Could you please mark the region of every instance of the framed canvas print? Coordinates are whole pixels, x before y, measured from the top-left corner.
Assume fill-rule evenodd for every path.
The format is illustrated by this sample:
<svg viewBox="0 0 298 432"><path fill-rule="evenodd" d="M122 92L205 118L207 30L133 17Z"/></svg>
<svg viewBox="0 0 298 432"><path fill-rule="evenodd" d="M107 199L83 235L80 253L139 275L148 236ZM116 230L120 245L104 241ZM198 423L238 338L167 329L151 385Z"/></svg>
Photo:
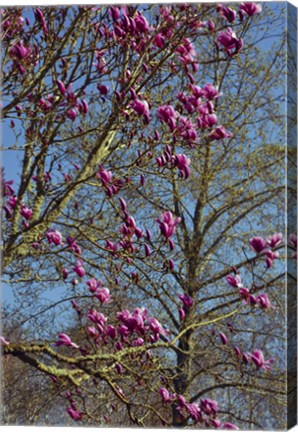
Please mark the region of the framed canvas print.
<svg viewBox="0 0 298 432"><path fill-rule="evenodd" d="M297 9L288 2L198 3L18 6L1 7L2 228L1 389L1 425L266 430L286 430L296 424L297 301L296 282L297 240Z"/></svg>

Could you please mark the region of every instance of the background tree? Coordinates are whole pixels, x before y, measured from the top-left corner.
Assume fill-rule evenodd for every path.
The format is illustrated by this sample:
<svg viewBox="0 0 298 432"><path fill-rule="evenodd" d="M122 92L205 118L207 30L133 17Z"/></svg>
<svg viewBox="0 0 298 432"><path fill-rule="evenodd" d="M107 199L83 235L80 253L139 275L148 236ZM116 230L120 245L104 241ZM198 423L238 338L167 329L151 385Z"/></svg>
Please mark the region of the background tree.
<svg viewBox="0 0 298 432"><path fill-rule="evenodd" d="M69 416L86 424L158 425L183 426L194 424L220 427L232 429L234 423L243 428L283 428L286 423L285 364L284 234L284 203L285 99L284 86L286 33L284 28L285 4L259 5L249 3L230 6L209 4L168 6L144 5L3 10L3 119L9 129L7 150L16 150L21 161L14 191L7 170L3 181L5 202L4 239L5 288L15 294L4 306L7 322L14 316L13 324L4 328L4 359L13 356L47 376L52 406L46 406L43 394L39 394L41 417L23 418L24 423L66 423L65 411L54 419L48 414L65 399ZM16 329L27 329L21 341L14 336ZM16 387L6 379L6 388L14 394ZM7 415L5 422L15 422Z"/></svg>

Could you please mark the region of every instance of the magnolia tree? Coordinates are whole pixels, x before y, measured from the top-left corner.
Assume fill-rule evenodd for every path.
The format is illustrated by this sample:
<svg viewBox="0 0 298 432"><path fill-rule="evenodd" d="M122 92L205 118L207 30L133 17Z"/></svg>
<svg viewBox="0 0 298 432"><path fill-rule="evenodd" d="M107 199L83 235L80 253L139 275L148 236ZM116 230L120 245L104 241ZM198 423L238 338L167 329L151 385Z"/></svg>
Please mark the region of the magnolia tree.
<svg viewBox="0 0 298 432"><path fill-rule="evenodd" d="M2 111L7 167L3 173L4 296L2 328L4 423L44 424L125 425L234 429L241 428L285 428L286 420L284 261L284 141L285 127L283 115L284 89L281 82L285 68L284 4L236 3L231 6L204 3L168 5L87 6L2 9ZM297 238L292 233L289 239L290 257L295 258Z"/></svg>

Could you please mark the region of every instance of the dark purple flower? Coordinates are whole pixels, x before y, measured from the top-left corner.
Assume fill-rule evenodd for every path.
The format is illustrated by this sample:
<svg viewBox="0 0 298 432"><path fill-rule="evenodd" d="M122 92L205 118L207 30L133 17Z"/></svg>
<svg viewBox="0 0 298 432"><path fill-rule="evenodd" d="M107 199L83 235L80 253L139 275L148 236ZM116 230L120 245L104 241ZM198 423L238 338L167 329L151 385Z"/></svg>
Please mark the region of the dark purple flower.
<svg viewBox="0 0 298 432"><path fill-rule="evenodd" d="M147 244L144 245L145 251L146 258L147 257L149 257L151 253L150 248Z"/></svg>
<svg viewBox="0 0 298 432"><path fill-rule="evenodd" d="M217 8L216 8L220 15L224 17L226 20L230 22L230 23L234 21L236 17L236 11L228 7L221 4L218 4Z"/></svg>
<svg viewBox="0 0 298 432"><path fill-rule="evenodd" d="M10 196L9 201L8 199L8 203L11 208L15 208L17 204L18 199L17 196Z"/></svg>
<svg viewBox="0 0 298 432"><path fill-rule="evenodd" d="M98 85L97 87L99 91L102 95L106 95L108 94L110 90L109 86L103 85Z"/></svg>
<svg viewBox="0 0 298 432"><path fill-rule="evenodd" d="M110 7L109 8L109 13L113 20L116 21L119 19L120 15L120 9L118 7L114 6Z"/></svg>
<svg viewBox="0 0 298 432"><path fill-rule="evenodd" d="M6 217L9 219L12 217L13 212L11 208L5 205L4 204L3 209L5 212Z"/></svg>
<svg viewBox="0 0 298 432"><path fill-rule="evenodd" d="M144 16L139 13L134 19L134 20L136 27L137 31L141 33L146 33L149 29L149 25L147 20Z"/></svg>
<svg viewBox="0 0 298 432"><path fill-rule="evenodd" d="M247 15L250 17L254 16L255 14L259 14L262 10L262 6L253 2L248 2L244 3L241 3L240 8L241 13Z"/></svg>
<svg viewBox="0 0 298 432"><path fill-rule="evenodd" d="M63 279L67 279L68 275L69 275L69 271L67 269L63 268L62 271L62 275Z"/></svg>
<svg viewBox="0 0 298 432"><path fill-rule="evenodd" d="M21 40L16 45L15 44L11 50L11 53L16 56L19 60L23 60L24 59L28 56L31 51L31 48L25 47L23 41Z"/></svg>
<svg viewBox="0 0 298 432"><path fill-rule="evenodd" d="M241 354L241 353L240 349L236 346L234 346L234 349L236 356L240 358Z"/></svg>
<svg viewBox="0 0 298 432"><path fill-rule="evenodd" d="M106 334L113 339L115 339L117 335L117 331L114 326L110 325L109 324L106 328Z"/></svg>
<svg viewBox="0 0 298 432"><path fill-rule="evenodd" d="M258 369L270 370L271 368L271 366L270 366L274 361L274 359L265 360L264 357L264 356L261 350L255 350L250 356L252 361L254 362Z"/></svg>
<svg viewBox="0 0 298 432"><path fill-rule="evenodd" d="M182 300L183 305L186 310L190 309L193 305L194 303L193 299L189 296L184 294L180 294L182 295L179 295L179 299Z"/></svg>
<svg viewBox="0 0 298 432"><path fill-rule="evenodd" d="M64 84L61 80L57 80L56 82L60 92L63 95L67 93L67 92L66 88Z"/></svg>
<svg viewBox="0 0 298 432"><path fill-rule="evenodd" d="M33 211L34 210L27 208L29 207L23 206L22 205L20 212L23 217L27 220L29 220L31 218Z"/></svg>
<svg viewBox="0 0 298 432"><path fill-rule="evenodd" d="M249 242L253 250L257 253L259 253L263 251L266 247L266 241L261 237L252 237Z"/></svg>

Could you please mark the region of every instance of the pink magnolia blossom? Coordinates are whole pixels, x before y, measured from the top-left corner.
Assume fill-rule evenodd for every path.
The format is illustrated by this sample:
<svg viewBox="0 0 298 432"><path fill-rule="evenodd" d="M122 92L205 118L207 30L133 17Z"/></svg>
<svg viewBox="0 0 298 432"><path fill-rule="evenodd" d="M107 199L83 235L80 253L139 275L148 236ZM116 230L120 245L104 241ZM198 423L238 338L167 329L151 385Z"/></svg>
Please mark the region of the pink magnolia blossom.
<svg viewBox="0 0 298 432"><path fill-rule="evenodd" d="M216 129L212 131L208 136L214 140L219 140L231 137L233 136L233 134L226 131L225 127L221 125L217 127L216 128Z"/></svg>
<svg viewBox="0 0 298 432"><path fill-rule="evenodd" d="M228 275L226 278L227 283L231 286L240 288L243 287L241 280L241 277L238 275L234 276L232 275Z"/></svg>
<svg viewBox="0 0 298 432"><path fill-rule="evenodd" d="M110 91L110 87L106 85L98 85L97 87L99 91L101 94L102 95L107 95L109 92Z"/></svg>
<svg viewBox="0 0 298 432"><path fill-rule="evenodd" d="M149 31L149 25L147 20L144 16L139 13L134 19L134 20L136 27L137 31L140 33L145 33Z"/></svg>
<svg viewBox="0 0 298 432"><path fill-rule="evenodd" d="M178 411L185 410L189 415L195 422L199 422L200 421L202 416L201 411L197 404L193 403L187 403L183 402L185 403L177 407L177 409Z"/></svg>
<svg viewBox="0 0 298 432"><path fill-rule="evenodd" d="M164 122L169 126L171 131L175 130L176 124L176 119L178 115L178 114L173 107L174 106L168 105L162 105L162 106L158 108L157 113L158 118L163 122Z"/></svg>
<svg viewBox="0 0 298 432"><path fill-rule="evenodd" d="M102 303L112 303L113 301L112 296L111 298L110 292L108 288L100 288L102 289L97 289L95 293L95 297Z"/></svg>
<svg viewBox="0 0 298 432"><path fill-rule="evenodd" d="M216 419L212 419L212 424L216 429L220 428L221 424L220 420Z"/></svg>
<svg viewBox="0 0 298 432"><path fill-rule="evenodd" d="M52 243L56 245L56 246L61 245L63 244L62 240L62 236L60 232L56 230L52 229L49 229L46 233L46 235L47 239L50 244Z"/></svg>
<svg viewBox="0 0 298 432"><path fill-rule="evenodd" d="M145 256L148 257L151 255L151 251L149 245L145 244L144 246L145 252Z"/></svg>
<svg viewBox="0 0 298 432"><path fill-rule="evenodd" d="M86 282L89 287L90 291L92 292L96 292L97 289L101 286L101 282L96 280L95 278L92 278L90 279Z"/></svg>
<svg viewBox="0 0 298 432"><path fill-rule="evenodd" d="M155 37L153 43L156 47L161 48L163 48L165 44L165 39L163 35L161 34L163 33L158 33Z"/></svg>
<svg viewBox="0 0 298 432"><path fill-rule="evenodd" d="M242 359L245 364L248 364L250 360L248 354L244 353L242 353Z"/></svg>
<svg viewBox="0 0 298 432"><path fill-rule="evenodd" d="M10 196L9 200L8 198L8 203L11 208L15 208L17 204L17 200L18 200L17 196L13 195L14 196Z"/></svg>
<svg viewBox="0 0 298 432"><path fill-rule="evenodd" d="M263 309L274 309L274 307L272 306L268 297L267 294L260 294L260 295L256 297L257 304Z"/></svg>
<svg viewBox="0 0 298 432"><path fill-rule="evenodd" d="M93 309L92 309L88 311L87 316L91 321L97 324L103 329L107 320L107 319L104 314L97 311Z"/></svg>
<svg viewBox="0 0 298 432"><path fill-rule="evenodd" d="M20 60L27 58L31 51L31 48L24 46L24 42L22 40L13 46L13 47L10 52L12 54L18 58Z"/></svg>
<svg viewBox="0 0 298 432"><path fill-rule="evenodd" d="M234 21L236 17L236 11L228 7L221 4L218 4L217 8L216 8L220 15L224 17L226 20L230 22L230 23Z"/></svg>
<svg viewBox="0 0 298 432"><path fill-rule="evenodd" d="M189 310L193 305L194 303L193 299L189 296L184 294L180 294L182 295L179 295L179 298L182 302L185 310Z"/></svg>
<svg viewBox="0 0 298 432"><path fill-rule="evenodd" d="M202 399L200 402L200 408L204 413L208 415L212 414L216 414L218 411L218 405L217 401L209 399Z"/></svg>
<svg viewBox="0 0 298 432"><path fill-rule="evenodd" d="M57 346L65 345L68 346L72 346L74 348L78 349L79 347L78 345L72 342L70 337L67 334L61 333L58 336L59 340L56 343Z"/></svg>
<svg viewBox="0 0 298 432"><path fill-rule="evenodd" d="M49 34L48 33L48 30L44 16L43 12L38 8L36 8L34 12L36 20L39 21L42 26L45 35Z"/></svg>
<svg viewBox="0 0 298 432"><path fill-rule="evenodd" d="M279 245L282 241L282 233L275 233L274 235L267 237L266 242L268 247L274 248Z"/></svg>
<svg viewBox="0 0 298 432"><path fill-rule="evenodd" d="M23 217L27 220L29 220L31 217L33 213L33 210L25 206L22 206L20 212Z"/></svg>
<svg viewBox="0 0 298 432"><path fill-rule="evenodd" d="M67 91L65 85L61 80L57 80L56 83L61 94L64 95L68 92Z"/></svg>
<svg viewBox="0 0 298 432"><path fill-rule="evenodd" d="M135 99L130 105L133 110L138 114L144 116L145 120L149 120L149 106L147 101L143 101L139 99Z"/></svg>
<svg viewBox="0 0 298 432"><path fill-rule="evenodd" d="M112 181L113 175L111 171L108 171L103 168L101 168L99 173L97 173L97 177L98 177L102 180L103 186Z"/></svg>
<svg viewBox="0 0 298 432"><path fill-rule="evenodd" d="M82 420L83 415L81 411L77 409L70 407L68 408L67 409L67 413L71 416L73 420L77 421Z"/></svg>
<svg viewBox="0 0 298 432"><path fill-rule="evenodd" d="M163 235L168 239L174 234L175 230L175 228L181 220L181 218L180 217L174 218L171 212L167 211L161 215L161 220L157 219L156 220L156 221L159 225L162 236Z"/></svg>
<svg viewBox="0 0 298 432"><path fill-rule="evenodd" d="M74 268L73 267L73 271L80 277L83 277L85 274L85 270L83 266L83 261L79 259L78 259L76 264Z"/></svg>
<svg viewBox="0 0 298 432"><path fill-rule="evenodd" d="M14 182L14 180L12 180L6 181L4 178L4 170L2 170L1 177L2 188L2 192L4 197L9 196L13 196L15 192L14 187L13 189L12 185Z"/></svg>
<svg viewBox="0 0 298 432"><path fill-rule="evenodd" d="M279 258L279 252L274 252L270 250L265 250L265 255L273 261L275 259Z"/></svg>
<svg viewBox="0 0 298 432"><path fill-rule="evenodd" d="M116 21L119 19L120 15L120 9L118 7L114 6L110 7L109 8L109 13L113 20Z"/></svg>
<svg viewBox="0 0 298 432"><path fill-rule="evenodd" d="M270 370L271 368L270 364L274 363L274 359L265 360L264 357L263 352L260 350L255 350L250 356L252 361L254 362L258 369Z"/></svg>
<svg viewBox="0 0 298 432"><path fill-rule="evenodd" d="M227 422L223 424L222 427L223 429L234 430L239 430L239 428L235 425L231 423Z"/></svg>
<svg viewBox="0 0 298 432"><path fill-rule="evenodd" d="M75 240L71 237L67 237L66 240L68 244L71 248L73 251L74 252L79 255L81 254L81 249L77 244Z"/></svg>
<svg viewBox="0 0 298 432"><path fill-rule="evenodd" d="M222 95L223 94L219 92L217 87L213 86L212 84L208 83L208 85L207 83L203 89L203 95L206 99L211 100L212 100L216 99Z"/></svg>
<svg viewBox="0 0 298 432"><path fill-rule="evenodd" d="M252 237L249 242L253 250L257 253L259 253L263 251L266 247L266 241L261 237Z"/></svg>
<svg viewBox="0 0 298 432"><path fill-rule="evenodd" d="M246 3L241 3L240 8L239 8L241 13L250 17L254 16L255 14L259 14L262 10L262 6L253 2L244 2Z"/></svg>
<svg viewBox="0 0 298 432"><path fill-rule="evenodd" d="M96 339L100 336L99 335L97 331L95 328L96 327L87 326L86 329L86 333L91 337L95 339Z"/></svg>
<svg viewBox="0 0 298 432"><path fill-rule="evenodd" d="M237 357L240 357L241 356L241 352L239 348L236 346L232 347L234 348L235 353Z"/></svg>
<svg viewBox="0 0 298 432"><path fill-rule="evenodd" d="M110 337L112 338L110 339L115 339L117 335L117 331L115 327L111 325L108 325L106 328L106 334Z"/></svg>
<svg viewBox="0 0 298 432"><path fill-rule="evenodd" d="M136 339L132 342L132 346L141 346L145 344L143 343L145 343L143 338L140 337Z"/></svg>
<svg viewBox="0 0 298 432"><path fill-rule="evenodd" d="M204 129L213 127L217 122L217 116L214 114L205 114L197 118L197 124L199 128Z"/></svg>
<svg viewBox="0 0 298 432"><path fill-rule="evenodd" d="M158 334L165 335L167 334L167 332L162 326L156 318L152 317L148 318L148 325L150 329L154 334Z"/></svg>
<svg viewBox="0 0 298 432"><path fill-rule="evenodd" d="M175 400L176 398L176 394L171 394L166 388L162 387L159 389L159 393L161 396L164 404L169 404Z"/></svg>
<svg viewBox="0 0 298 432"><path fill-rule="evenodd" d="M224 345L226 345L228 343L228 339L226 335L224 333L220 332L219 335L221 340Z"/></svg>
<svg viewBox="0 0 298 432"><path fill-rule="evenodd" d="M275 259L279 258L279 254L278 252L274 252L270 250L265 250L265 253L267 257L266 260L266 264L267 268L273 267L272 266Z"/></svg>
<svg viewBox="0 0 298 432"><path fill-rule="evenodd" d="M245 303L249 303L248 302L250 296L250 292L248 288L242 287L241 287L239 291L239 295L243 298Z"/></svg>
<svg viewBox="0 0 298 432"><path fill-rule="evenodd" d="M182 322L185 318L186 314L184 309L180 308L178 309L179 315L180 322L181 320Z"/></svg>
<svg viewBox="0 0 298 432"><path fill-rule="evenodd" d="M182 177L183 178L187 179L189 177L190 173L189 164L190 166L190 159L185 156L187 155L183 154L179 154L172 157L172 163L173 163L175 167L177 167Z"/></svg>
<svg viewBox="0 0 298 432"><path fill-rule="evenodd" d="M78 114L77 110L75 108L71 108L67 113L67 117L71 120L74 121Z"/></svg>
<svg viewBox="0 0 298 432"><path fill-rule="evenodd" d="M222 45L228 54L230 56L231 56L239 52L243 45L243 43L242 39L237 39L236 33L229 27L227 29L220 32L219 33L217 38L217 42Z"/></svg>

